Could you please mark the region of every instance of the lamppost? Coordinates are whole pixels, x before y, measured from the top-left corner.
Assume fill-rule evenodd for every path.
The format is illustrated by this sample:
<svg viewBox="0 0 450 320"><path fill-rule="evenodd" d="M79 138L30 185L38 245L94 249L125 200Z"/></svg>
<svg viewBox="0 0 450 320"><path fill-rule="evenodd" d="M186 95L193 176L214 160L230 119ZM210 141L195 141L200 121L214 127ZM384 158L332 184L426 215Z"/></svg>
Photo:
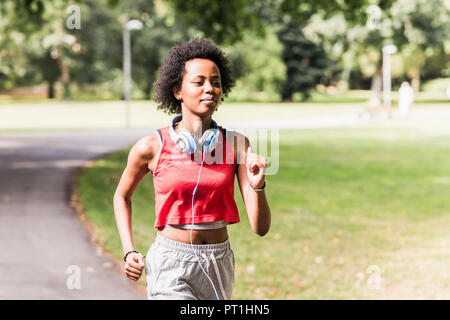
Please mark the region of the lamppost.
<svg viewBox="0 0 450 320"><path fill-rule="evenodd" d="M131 60L130 37L130 30L138 30L142 29L143 25L141 21L133 19L134 20L130 20L125 24L123 36L123 61L124 83L124 96L126 103L126 128L130 128L130 106L131 84Z"/></svg>
<svg viewBox="0 0 450 320"><path fill-rule="evenodd" d="M397 52L397 48L396 46L391 44L392 45L387 45L383 46L382 50L383 56L382 60L383 70L383 103L385 107L390 108L391 106L391 72L390 55L395 53Z"/></svg>

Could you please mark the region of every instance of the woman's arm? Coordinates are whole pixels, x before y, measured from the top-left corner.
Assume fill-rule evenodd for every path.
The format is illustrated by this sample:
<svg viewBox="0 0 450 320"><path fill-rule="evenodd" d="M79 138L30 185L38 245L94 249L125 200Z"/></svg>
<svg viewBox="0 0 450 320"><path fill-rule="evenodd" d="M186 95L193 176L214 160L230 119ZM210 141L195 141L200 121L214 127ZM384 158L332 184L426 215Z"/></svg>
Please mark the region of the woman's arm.
<svg viewBox="0 0 450 320"><path fill-rule="evenodd" d="M126 167L122 175L114 195L113 205L116 223L121 241L124 255L125 253L135 250L132 235L132 209L131 198L133 193L144 176L150 171L151 165L154 159L155 150L155 146L159 145L155 132L141 139L134 145L130 151ZM135 254L129 254L133 259L126 258L133 262Z"/></svg>
<svg viewBox="0 0 450 320"><path fill-rule="evenodd" d="M253 231L260 236L264 236L269 231L271 222L271 214L265 193L265 189L258 191L253 190L252 188L260 188L264 185L265 169L268 166L265 158L252 152L248 138L244 136L242 137L246 139L239 139L235 140L235 149L237 153L238 165L237 176L240 189L242 195L249 219Z"/></svg>

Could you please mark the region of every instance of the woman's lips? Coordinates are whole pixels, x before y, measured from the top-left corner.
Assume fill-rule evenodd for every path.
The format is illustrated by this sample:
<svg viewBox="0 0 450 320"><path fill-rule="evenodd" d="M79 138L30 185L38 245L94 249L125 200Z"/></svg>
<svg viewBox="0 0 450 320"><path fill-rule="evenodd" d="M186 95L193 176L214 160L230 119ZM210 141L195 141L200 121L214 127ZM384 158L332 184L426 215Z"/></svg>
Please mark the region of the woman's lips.
<svg viewBox="0 0 450 320"><path fill-rule="evenodd" d="M213 99L202 99L201 102L203 102L207 104L214 104L216 101Z"/></svg>

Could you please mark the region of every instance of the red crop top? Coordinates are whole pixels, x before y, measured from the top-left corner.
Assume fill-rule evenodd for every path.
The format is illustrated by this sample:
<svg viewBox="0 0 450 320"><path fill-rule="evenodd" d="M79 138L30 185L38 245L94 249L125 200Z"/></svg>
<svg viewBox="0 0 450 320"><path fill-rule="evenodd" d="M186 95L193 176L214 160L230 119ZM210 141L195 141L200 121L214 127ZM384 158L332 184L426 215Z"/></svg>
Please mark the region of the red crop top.
<svg viewBox="0 0 450 320"><path fill-rule="evenodd" d="M162 136L162 145L155 171L153 173L153 179L155 194L155 210L156 215L155 228L170 224L192 224L192 194L196 185L201 164L202 153L195 156L185 154L178 149L171 137L168 126L159 130ZM225 137L225 129L219 126L221 133L215 149L210 155L206 155L201 172L200 179L194 199L194 224L221 221L226 221L230 223L236 223L240 221L237 207L234 198L234 185L237 163L232 149Z"/></svg>

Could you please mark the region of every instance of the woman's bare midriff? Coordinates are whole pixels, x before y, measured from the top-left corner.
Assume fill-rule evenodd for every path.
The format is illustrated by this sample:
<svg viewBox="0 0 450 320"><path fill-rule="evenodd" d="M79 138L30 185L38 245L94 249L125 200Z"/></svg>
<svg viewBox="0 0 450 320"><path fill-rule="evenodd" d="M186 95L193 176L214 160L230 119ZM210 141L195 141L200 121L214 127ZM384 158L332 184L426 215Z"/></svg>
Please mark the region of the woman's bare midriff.
<svg viewBox="0 0 450 320"><path fill-rule="evenodd" d="M192 244L212 244L224 242L228 239L227 227L222 227L224 228L209 230L192 230ZM180 242L185 243L190 243L190 230L176 228L168 226L163 226L158 229L158 233L162 236L169 239Z"/></svg>

